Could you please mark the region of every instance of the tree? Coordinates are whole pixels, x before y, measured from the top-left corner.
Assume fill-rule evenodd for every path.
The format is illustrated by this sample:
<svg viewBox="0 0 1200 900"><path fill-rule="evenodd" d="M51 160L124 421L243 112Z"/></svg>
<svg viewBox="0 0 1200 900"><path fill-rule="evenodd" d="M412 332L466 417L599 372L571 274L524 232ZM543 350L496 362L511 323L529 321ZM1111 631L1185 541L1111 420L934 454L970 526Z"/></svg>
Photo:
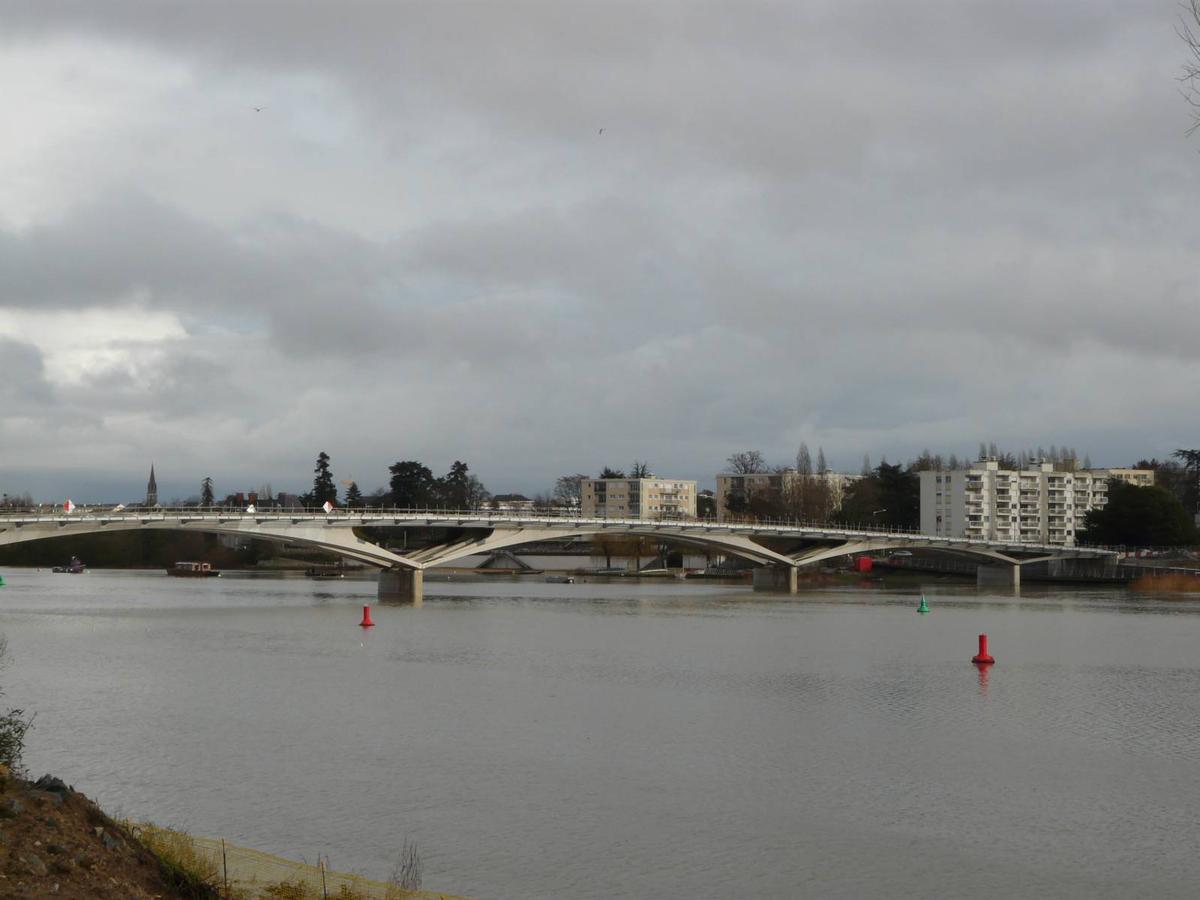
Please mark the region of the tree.
<svg viewBox="0 0 1200 900"><path fill-rule="evenodd" d="M813 471L812 459L806 443L802 442L799 447L796 457L796 469L799 474L804 475L811 475Z"/></svg>
<svg viewBox="0 0 1200 900"><path fill-rule="evenodd" d="M322 506L327 502L337 504L337 489L329 465L330 457L322 450L318 456L314 470L315 477L312 491L310 495L310 505L315 506Z"/></svg>
<svg viewBox="0 0 1200 900"><path fill-rule="evenodd" d="M824 452L822 447L819 446L816 461L816 470L817 474L824 474L828 469Z"/></svg>
<svg viewBox="0 0 1200 900"><path fill-rule="evenodd" d="M626 477L625 473L621 470L613 469L605 465L599 476L600 479L622 479Z"/></svg>
<svg viewBox="0 0 1200 900"><path fill-rule="evenodd" d="M1190 135L1200 127L1200 34L1193 30L1193 25L1200 29L1200 0L1184 0L1184 14L1178 32L1187 46L1188 56L1183 68L1184 73L1181 77L1182 88L1185 99L1193 108L1193 123L1186 133Z"/></svg>
<svg viewBox="0 0 1200 900"><path fill-rule="evenodd" d="M1181 460L1185 476L1182 500L1184 507L1194 516L1200 512L1200 449L1178 449L1172 454L1175 459Z"/></svg>
<svg viewBox="0 0 1200 900"><path fill-rule="evenodd" d="M467 491L466 489L467 509L482 509L491 500L491 495L479 478L472 473L468 478Z"/></svg>
<svg viewBox="0 0 1200 900"><path fill-rule="evenodd" d="M590 477L580 473L558 476L553 491L553 498L560 504L570 506L579 506L581 499L581 481Z"/></svg>
<svg viewBox="0 0 1200 900"><path fill-rule="evenodd" d="M357 508L362 507L364 503L364 499L356 481L352 480L348 486L345 495L345 505L349 508Z"/></svg>
<svg viewBox="0 0 1200 900"><path fill-rule="evenodd" d="M864 454L860 474L865 477L871 475L871 468L869 454Z"/></svg>
<svg viewBox="0 0 1200 900"><path fill-rule="evenodd" d="M762 453L757 450L748 450L732 454L727 459L727 471L734 474L755 474L767 472L767 467Z"/></svg>
<svg viewBox="0 0 1200 900"><path fill-rule="evenodd" d="M635 460L630 471L630 478L637 479L649 478L653 477L648 462Z"/></svg>
<svg viewBox="0 0 1200 900"><path fill-rule="evenodd" d="M213 479L207 475L202 481L202 487L200 501L200 505L204 507L212 507L214 500Z"/></svg>
<svg viewBox="0 0 1200 900"><path fill-rule="evenodd" d="M10 709L0 715L0 763L7 767L13 774L25 775L22 759L26 733L32 724L32 717L26 718L22 709ZM0 667L4 664L7 651L7 639L0 635Z"/></svg>
<svg viewBox="0 0 1200 900"><path fill-rule="evenodd" d="M833 511L833 493L826 479L815 475L804 475L796 478L792 481L785 497L784 515L804 521L822 523L828 521Z"/></svg>
<svg viewBox="0 0 1200 900"><path fill-rule="evenodd" d="M435 491L439 503L451 509L469 509L469 482L470 476L468 464L457 460L452 465L448 473L437 481Z"/></svg>
<svg viewBox="0 0 1200 900"><path fill-rule="evenodd" d="M876 512L883 509L880 493L880 483L874 473L869 473L848 485L843 498L840 514L841 520L852 525L866 525L871 523Z"/></svg>
<svg viewBox="0 0 1200 900"><path fill-rule="evenodd" d="M1081 537L1089 543L1143 547L1163 547L1188 545L1197 542L1197 528L1192 518L1177 498L1158 486L1139 487L1112 478L1109 483L1108 500L1105 506L1091 510L1086 514L1084 531Z"/></svg>
<svg viewBox="0 0 1200 900"><path fill-rule="evenodd" d="M435 499L435 480L430 469L417 460L399 461L388 468L392 478L389 483L391 501L394 506L402 508L424 508L432 505Z"/></svg>

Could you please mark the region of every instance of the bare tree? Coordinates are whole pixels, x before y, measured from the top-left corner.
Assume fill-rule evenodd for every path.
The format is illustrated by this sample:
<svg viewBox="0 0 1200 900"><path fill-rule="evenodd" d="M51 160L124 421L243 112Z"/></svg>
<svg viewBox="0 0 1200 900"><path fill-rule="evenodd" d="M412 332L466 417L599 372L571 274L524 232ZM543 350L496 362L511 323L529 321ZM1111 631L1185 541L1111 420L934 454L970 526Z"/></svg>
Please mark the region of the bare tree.
<svg viewBox="0 0 1200 900"><path fill-rule="evenodd" d="M748 450L735 453L727 458L727 471L736 474L749 474L766 473L768 470L762 453L757 450Z"/></svg>
<svg viewBox="0 0 1200 900"><path fill-rule="evenodd" d="M648 462L644 461L635 460L630 471L630 478L637 479L649 478L653 476Z"/></svg>
<svg viewBox="0 0 1200 900"><path fill-rule="evenodd" d="M1182 92L1185 99L1192 108L1192 124L1186 133L1190 135L1200 128L1200 32L1200 0L1183 0L1183 12L1177 32L1187 47L1188 55L1183 68L1183 74L1180 78Z"/></svg>
<svg viewBox="0 0 1200 900"><path fill-rule="evenodd" d="M405 839L403 845L400 856L393 870L390 881L391 885L405 892L420 890L423 880L423 863L417 849L416 844Z"/></svg>
<svg viewBox="0 0 1200 900"><path fill-rule="evenodd" d="M552 493L555 500L565 505L575 506L579 505L581 497L581 481L590 477L581 473L558 476Z"/></svg>
<svg viewBox="0 0 1200 900"><path fill-rule="evenodd" d="M802 442L799 447L796 458L796 468L798 473L802 475L812 475L813 469L811 455L806 443Z"/></svg>

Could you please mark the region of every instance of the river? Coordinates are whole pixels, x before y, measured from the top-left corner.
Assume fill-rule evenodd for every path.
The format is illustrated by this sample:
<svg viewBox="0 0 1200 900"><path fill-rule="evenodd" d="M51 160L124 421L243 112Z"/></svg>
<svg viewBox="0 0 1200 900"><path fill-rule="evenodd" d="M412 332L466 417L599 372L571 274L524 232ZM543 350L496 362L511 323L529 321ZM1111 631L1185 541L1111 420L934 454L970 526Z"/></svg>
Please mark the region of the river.
<svg viewBox="0 0 1200 900"><path fill-rule="evenodd" d="M37 713L25 756L33 775L55 773L117 813L294 857L328 854L334 867L386 878L405 838L417 843L427 887L482 898L567 898L1024 897L1194 897L1200 880L1200 788L1200 598L1141 597L1122 590L1024 589L1020 598L944 584L926 588L932 613L917 615L917 590L834 588L785 597L696 582L547 584L540 581L427 582L423 607L373 607L375 629L357 628L361 604L375 600L371 581L312 582L297 578L170 579L159 573L93 573L77 576L9 569L0 596L0 628L9 640L4 701ZM969 664L979 632L988 632L996 667L982 674Z"/></svg>

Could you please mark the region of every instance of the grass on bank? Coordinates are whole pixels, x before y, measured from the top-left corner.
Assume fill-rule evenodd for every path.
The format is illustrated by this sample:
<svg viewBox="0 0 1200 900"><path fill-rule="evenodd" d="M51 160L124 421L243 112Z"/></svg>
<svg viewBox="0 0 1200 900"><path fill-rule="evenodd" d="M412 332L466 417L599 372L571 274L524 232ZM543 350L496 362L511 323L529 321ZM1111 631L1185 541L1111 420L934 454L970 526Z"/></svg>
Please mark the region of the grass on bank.
<svg viewBox="0 0 1200 900"><path fill-rule="evenodd" d="M416 846L406 841L390 882L385 884L332 872L322 873L319 868L285 860L263 853L229 845L223 849L219 843L195 838L186 833L149 824L129 824L130 828L159 861L168 877L187 894L200 900L351 900L408 900L442 896L419 890L421 863ZM279 879L261 877L254 869L294 869L294 875ZM228 855L228 884L222 861L223 851Z"/></svg>
<svg viewBox="0 0 1200 900"><path fill-rule="evenodd" d="M1187 573L1170 573L1161 575L1146 574L1141 576L1130 582L1130 588L1135 591L1144 592L1200 592L1200 576Z"/></svg>

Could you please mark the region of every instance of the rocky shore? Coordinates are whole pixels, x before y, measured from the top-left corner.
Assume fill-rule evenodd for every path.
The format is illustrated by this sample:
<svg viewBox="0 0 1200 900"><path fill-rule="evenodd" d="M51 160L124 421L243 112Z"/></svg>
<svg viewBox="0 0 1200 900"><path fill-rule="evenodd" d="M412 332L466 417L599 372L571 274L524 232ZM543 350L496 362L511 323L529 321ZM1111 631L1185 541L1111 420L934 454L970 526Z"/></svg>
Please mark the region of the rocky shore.
<svg viewBox="0 0 1200 900"><path fill-rule="evenodd" d="M13 776L0 766L0 898L62 897L95 900L137 900L205 897L195 887L178 883L164 868L155 856L122 825L102 812L94 802L49 774L33 782Z"/></svg>

